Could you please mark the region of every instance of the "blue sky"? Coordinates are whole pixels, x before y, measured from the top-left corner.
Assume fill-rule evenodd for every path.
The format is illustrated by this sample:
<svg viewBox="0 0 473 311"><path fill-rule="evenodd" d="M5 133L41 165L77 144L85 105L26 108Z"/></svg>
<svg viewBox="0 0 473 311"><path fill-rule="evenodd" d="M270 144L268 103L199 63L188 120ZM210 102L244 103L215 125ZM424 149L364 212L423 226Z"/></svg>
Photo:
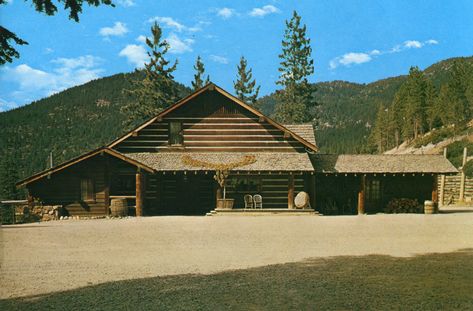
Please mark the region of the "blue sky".
<svg viewBox="0 0 473 311"><path fill-rule="evenodd" d="M151 23L157 20L164 30L164 36L171 45L169 58L180 60L175 76L176 80L189 86L194 74L193 66L198 55L202 57L212 81L232 92L239 58L245 56L261 89L261 95L266 95L277 89L275 82L278 77L279 55L286 19L290 18L293 10L297 10L307 27L313 50L315 74L309 79L313 82L339 80L366 83L388 77L407 73L410 66L415 65L424 68L440 60L452 57L473 55L473 1L358 1L352 0L308 1L176 1L115 0L116 7L85 7L78 23L70 20L61 8L58 14L51 17L36 12L29 1L10 0L8 4L0 6L0 23L27 41L29 45L17 47L22 56L12 63L0 67L0 112L20 106L90 80L122 72L129 72L146 61L143 37L149 35Z"/></svg>

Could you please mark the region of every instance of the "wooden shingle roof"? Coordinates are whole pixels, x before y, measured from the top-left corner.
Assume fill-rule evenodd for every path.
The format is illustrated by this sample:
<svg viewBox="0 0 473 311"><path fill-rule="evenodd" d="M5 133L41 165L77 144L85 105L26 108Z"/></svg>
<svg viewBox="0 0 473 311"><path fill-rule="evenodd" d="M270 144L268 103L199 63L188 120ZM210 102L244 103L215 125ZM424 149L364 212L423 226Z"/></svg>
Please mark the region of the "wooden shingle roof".
<svg viewBox="0 0 473 311"><path fill-rule="evenodd" d="M257 162L233 169L237 171L314 171L313 166L307 153L228 153L224 152L212 153L160 152L162 153L127 153L126 155L131 158L152 168L156 171L203 171L207 170L211 171L211 169L204 167L195 167L184 163L183 156L190 156L194 159L214 163L226 163L237 162L247 155L255 156Z"/></svg>
<svg viewBox="0 0 473 311"><path fill-rule="evenodd" d="M316 142L313 125L309 123L310 124L284 124L283 126L289 130L302 138L308 142L316 146Z"/></svg>
<svg viewBox="0 0 473 311"><path fill-rule="evenodd" d="M370 155L366 154L360 155L331 155L317 154L311 156L316 173L433 173L446 174L457 173L458 171L446 158L441 155L414 155L410 154L404 155Z"/></svg>

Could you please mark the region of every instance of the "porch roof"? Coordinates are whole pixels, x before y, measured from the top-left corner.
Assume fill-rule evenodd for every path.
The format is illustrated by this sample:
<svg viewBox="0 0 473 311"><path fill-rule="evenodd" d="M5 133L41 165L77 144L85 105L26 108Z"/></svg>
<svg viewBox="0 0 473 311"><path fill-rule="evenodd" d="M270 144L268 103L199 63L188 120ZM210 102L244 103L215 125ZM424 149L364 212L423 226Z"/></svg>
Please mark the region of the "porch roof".
<svg viewBox="0 0 473 311"><path fill-rule="evenodd" d="M183 156L190 156L194 159L214 163L222 163L235 162L240 160L245 156L250 155L255 156L257 162L233 169L236 171L315 171L307 153L227 153L223 152L217 153L208 153L162 152L160 153L127 153L126 155L131 158L152 168L156 171L198 171L213 170L208 168L191 166L183 162Z"/></svg>
<svg viewBox="0 0 473 311"><path fill-rule="evenodd" d="M403 155L338 155L319 154L311 156L314 164L316 173L430 173L447 174L458 173L458 171L443 155L415 155L411 154Z"/></svg>

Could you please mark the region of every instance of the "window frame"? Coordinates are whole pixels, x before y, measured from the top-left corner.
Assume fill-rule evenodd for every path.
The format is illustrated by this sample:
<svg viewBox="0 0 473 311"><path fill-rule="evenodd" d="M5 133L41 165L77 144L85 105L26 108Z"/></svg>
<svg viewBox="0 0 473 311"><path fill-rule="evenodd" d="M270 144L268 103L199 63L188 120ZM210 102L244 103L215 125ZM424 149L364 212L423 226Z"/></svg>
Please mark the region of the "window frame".
<svg viewBox="0 0 473 311"><path fill-rule="evenodd" d="M179 147L184 145L183 126L183 125L182 121L169 121L168 131L169 135L168 140L168 145L173 146ZM172 130L174 124L175 124L179 126L179 130L177 133L173 133ZM172 138L177 138L175 139L179 141L178 143L173 143L174 139ZM175 134L178 137L174 137Z"/></svg>
<svg viewBox="0 0 473 311"><path fill-rule="evenodd" d="M95 184L93 178L89 177L81 177L79 181L80 195L80 201L85 202L94 203L96 200L95 188Z"/></svg>

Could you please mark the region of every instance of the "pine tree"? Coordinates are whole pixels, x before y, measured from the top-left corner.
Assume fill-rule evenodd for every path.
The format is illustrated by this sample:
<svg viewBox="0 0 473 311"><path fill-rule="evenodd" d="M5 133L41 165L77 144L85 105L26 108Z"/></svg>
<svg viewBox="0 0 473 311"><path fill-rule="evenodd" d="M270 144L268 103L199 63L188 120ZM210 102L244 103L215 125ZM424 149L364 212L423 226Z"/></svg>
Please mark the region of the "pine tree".
<svg viewBox="0 0 473 311"><path fill-rule="evenodd" d="M196 74L194 76L194 81L192 81L192 86L194 90L197 90L209 83L210 79L209 75L207 75L207 77L204 83L203 78L205 71L205 67L202 61L200 56L198 56L196 60L196 63L193 68L196 70Z"/></svg>
<svg viewBox="0 0 473 311"><path fill-rule="evenodd" d="M147 53L150 59L148 63L145 63L144 74L144 79L131 80L132 88L124 91L132 100L123 106L120 111L127 116L126 125L129 125L153 116L157 114L172 104L177 101L178 90L172 74L176 69L177 65L177 59L172 65L165 57L170 47L166 40L161 40L162 34L162 30L156 22L151 28L152 38L146 38L146 44L150 50Z"/></svg>
<svg viewBox="0 0 473 311"><path fill-rule="evenodd" d="M388 113L384 106L380 104L377 114L375 123L372 131L370 136L370 140L376 145L378 153L383 153L388 147L388 137L389 133L387 129L388 129Z"/></svg>
<svg viewBox="0 0 473 311"><path fill-rule="evenodd" d="M429 132L435 127L440 126L440 112L438 104L438 97L437 90L431 81L428 79L426 83L425 94L426 117L428 125Z"/></svg>
<svg viewBox="0 0 473 311"><path fill-rule="evenodd" d="M310 45L310 40L306 34L306 25L301 25L301 17L294 11L291 20L286 22L286 27L283 41L282 42L282 54L278 55L281 60L279 70L280 74L279 79L276 83L284 88L281 90L277 91L277 96L278 102L275 108L275 117L279 122L294 123L299 123L313 120L314 111L310 111L316 104L314 97L315 87L308 82L308 77L314 73L314 63L311 57L312 49Z"/></svg>
<svg viewBox="0 0 473 311"><path fill-rule="evenodd" d="M450 107L453 111L452 112L458 117L458 123L469 119L471 115L470 104L467 97L468 93L469 83L472 76L473 71L470 65L464 62L461 62L457 60L453 64L451 72L450 80L448 84L448 88L450 97Z"/></svg>
<svg viewBox="0 0 473 311"><path fill-rule="evenodd" d="M405 122L404 110L407 100L408 95L408 91L407 84L403 83L398 90L395 95L391 106L390 121L390 127L391 133L394 138L394 145L398 147L401 143L402 134L403 130L403 126Z"/></svg>
<svg viewBox="0 0 473 311"><path fill-rule="evenodd" d="M406 82L408 93L405 104L404 111L405 121L403 131L404 138L408 139L417 138L418 134L423 134L426 122L425 113L425 97L426 81L423 73L419 69L418 67L410 67L409 75Z"/></svg>
<svg viewBox="0 0 473 311"><path fill-rule="evenodd" d="M17 173L18 166L15 162L15 152L11 150L8 150L2 154L0 158L0 199L19 199L20 191L16 188L15 183L19 181L18 171Z"/></svg>
<svg viewBox="0 0 473 311"><path fill-rule="evenodd" d="M254 78L252 81L252 70L250 67L247 71L247 60L243 56L240 58L240 62L237 68L237 82L233 81L235 91L239 99L253 107L257 109L260 108L257 101L258 93L259 95L260 85L255 88L256 84L256 80Z"/></svg>

